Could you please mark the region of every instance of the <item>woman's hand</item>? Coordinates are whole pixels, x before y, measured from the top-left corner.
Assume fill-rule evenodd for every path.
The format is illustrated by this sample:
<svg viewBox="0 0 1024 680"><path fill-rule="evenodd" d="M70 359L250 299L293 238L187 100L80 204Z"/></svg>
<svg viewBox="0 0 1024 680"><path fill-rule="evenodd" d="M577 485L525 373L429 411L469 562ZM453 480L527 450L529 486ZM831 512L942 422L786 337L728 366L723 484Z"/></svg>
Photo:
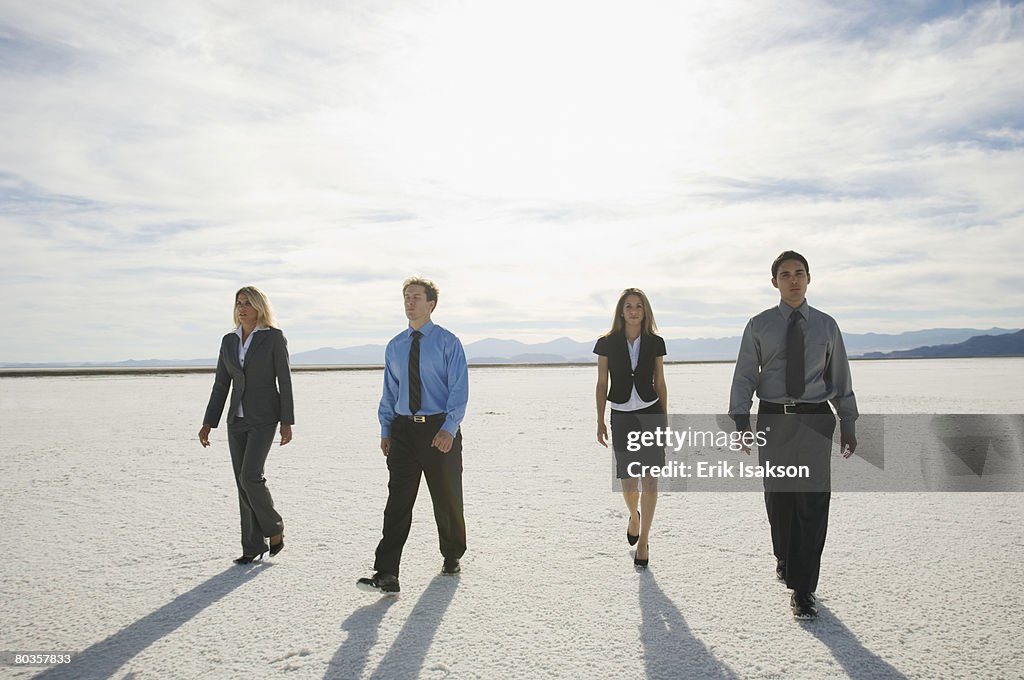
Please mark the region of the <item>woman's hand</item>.
<svg viewBox="0 0 1024 680"><path fill-rule="evenodd" d="M597 435L597 441L601 444L607 448L607 444L608 436L607 427L604 421L602 420L598 422Z"/></svg>
<svg viewBox="0 0 1024 680"><path fill-rule="evenodd" d="M281 424L280 429L281 440L279 445L282 446L288 444L292 439L292 424Z"/></svg>
<svg viewBox="0 0 1024 680"><path fill-rule="evenodd" d="M201 428L198 434L199 441L204 448L210 446L209 438L209 434L211 430L211 426L205 423Z"/></svg>

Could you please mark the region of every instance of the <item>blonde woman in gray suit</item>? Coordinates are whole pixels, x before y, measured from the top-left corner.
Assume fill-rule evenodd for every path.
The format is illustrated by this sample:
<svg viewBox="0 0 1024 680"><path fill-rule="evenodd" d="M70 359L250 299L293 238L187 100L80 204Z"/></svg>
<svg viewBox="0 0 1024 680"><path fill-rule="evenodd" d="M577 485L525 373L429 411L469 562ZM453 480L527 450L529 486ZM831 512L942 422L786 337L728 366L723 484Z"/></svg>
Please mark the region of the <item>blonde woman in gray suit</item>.
<svg viewBox="0 0 1024 680"><path fill-rule="evenodd" d="M283 520L276 510L264 476L264 466L280 422L280 446L291 442L294 410L287 344L284 334L277 328L270 302L265 293L255 286L246 286L236 292L233 318L237 329L222 338L214 385L198 437L203 447L209 446L210 429L218 426L231 387L227 420L229 445L240 506L242 555L234 561L239 564L248 564L268 553L275 555L283 549Z"/></svg>

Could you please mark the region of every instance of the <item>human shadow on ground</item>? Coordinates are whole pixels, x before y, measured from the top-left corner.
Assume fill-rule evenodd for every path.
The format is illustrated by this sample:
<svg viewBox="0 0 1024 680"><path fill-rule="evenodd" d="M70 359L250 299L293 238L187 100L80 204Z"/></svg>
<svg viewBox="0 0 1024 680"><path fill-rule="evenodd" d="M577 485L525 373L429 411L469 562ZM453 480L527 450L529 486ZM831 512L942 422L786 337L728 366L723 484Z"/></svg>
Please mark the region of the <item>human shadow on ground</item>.
<svg viewBox="0 0 1024 680"><path fill-rule="evenodd" d="M644 649L646 677L651 678L710 678L738 680L739 676L725 663L713 655L704 643L693 634L682 615L671 599L667 597L658 584L652 571L644 570L639 575L639 603L642 619L640 636Z"/></svg>
<svg viewBox="0 0 1024 680"><path fill-rule="evenodd" d="M67 678L73 680L84 678L99 679L112 677L118 669L150 645L179 628L209 606L252 579L272 565L268 564L259 564L244 568L233 565L158 609L105 639L74 655L71 663L52 667L33 677L46 680Z"/></svg>
<svg viewBox="0 0 1024 680"><path fill-rule="evenodd" d="M402 628L398 633L384 657L371 676L375 680L407 677L412 678L420 675L423 663L439 627L445 612L453 599L459 583L459 577L438 574L432 581L420 597Z"/></svg>
<svg viewBox="0 0 1024 680"><path fill-rule="evenodd" d="M341 625L341 629L347 632L347 638L331 659L324 680L362 677L371 650L377 642L380 624L389 608L398 600L395 596L381 596L371 603L354 611Z"/></svg>
<svg viewBox="0 0 1024 680"><path fill-rule="evenodd" d="M842 667L849 678L860 680L887 678L906 680L906 676L876 654L864 647L860 641L842 622L839 618L819 601L818 604L819 618L806 624L807 630L819 640L826 645L835 659Z"/></svg>

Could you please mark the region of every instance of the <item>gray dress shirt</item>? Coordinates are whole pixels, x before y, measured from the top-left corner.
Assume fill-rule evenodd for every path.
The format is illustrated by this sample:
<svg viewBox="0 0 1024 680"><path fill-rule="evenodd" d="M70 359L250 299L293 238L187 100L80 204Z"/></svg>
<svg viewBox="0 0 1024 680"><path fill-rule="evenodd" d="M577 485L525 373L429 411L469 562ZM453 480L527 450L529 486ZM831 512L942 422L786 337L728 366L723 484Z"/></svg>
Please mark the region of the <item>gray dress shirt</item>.
<svg viewBox="0 0 1024 680"><path fill-rule="evenodd" d="M744 331L733 377L729 413L736 418L738 424L748 423L754 393L760 400L783 404L795 402L805 403L831 401L840 419L841 432L853 435L858 414L848 359L840 329L832 317L808 305L806 301L799 308L793 309L783 302L751 318ZM786 345L787 329L791 313L801 314L805 343L805 393L798 399L791 398L786 392Z"/></svg>

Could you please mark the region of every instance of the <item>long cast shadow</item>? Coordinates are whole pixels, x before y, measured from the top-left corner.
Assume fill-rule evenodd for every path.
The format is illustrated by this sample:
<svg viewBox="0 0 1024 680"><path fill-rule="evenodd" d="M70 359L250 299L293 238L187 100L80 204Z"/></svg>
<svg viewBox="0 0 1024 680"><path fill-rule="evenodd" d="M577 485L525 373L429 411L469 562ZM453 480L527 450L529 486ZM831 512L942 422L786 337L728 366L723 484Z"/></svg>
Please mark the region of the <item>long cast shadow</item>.
<svg viewBox="0 0 1024 680"><path fill-rule="evenodd" d="M694 636L675 604L665 594L650 571L640 572L639 598L642 620L640 635L644 648L646 674L648 678L676 679L681 678L709 678L738 680L739 676L725 663L714 656L700 640Z"/></svg>
<svg viewBox="0 0 1024 680"><path fill-rule="evenodd" d="M818 601L819 619L806 626L812 634L828 647L833 656L849 677L855 680L885 678L891 678L899 680L906 680L906 676L897 670L880 657L866 648L838 617Z"/></svg>
<svg viewBox="0 0 1024 680"><path fill-rule="evenodd" d="M440 574L435 576L414 607L405 623L382 660L371 676L375 680L409 677L413 678L419 676L424 660L446 610L453 598L459 583L459 578Z"/></svg>
<svg viewBox="0 0 1024 680"><path fill-rule="evenodd" d="M194 617L204 609L253 578L272 565L258 565L244 570L236 566L228 568L146 616L74 656L71 663L52 667L35 676L36 679L51 679L110 678L122 666L151 644L172 632Z"/></svg>
<svg viewBox="0 0 1024 680"><path fill-rule="evenodd" d="M348 632L348 636L331 660L324 680L329 680L361 677L366 665L370 651L377 641L379 626L388 609L398 600L394 597L384 596L352 613L341 625L341 629Z"/></svg>

